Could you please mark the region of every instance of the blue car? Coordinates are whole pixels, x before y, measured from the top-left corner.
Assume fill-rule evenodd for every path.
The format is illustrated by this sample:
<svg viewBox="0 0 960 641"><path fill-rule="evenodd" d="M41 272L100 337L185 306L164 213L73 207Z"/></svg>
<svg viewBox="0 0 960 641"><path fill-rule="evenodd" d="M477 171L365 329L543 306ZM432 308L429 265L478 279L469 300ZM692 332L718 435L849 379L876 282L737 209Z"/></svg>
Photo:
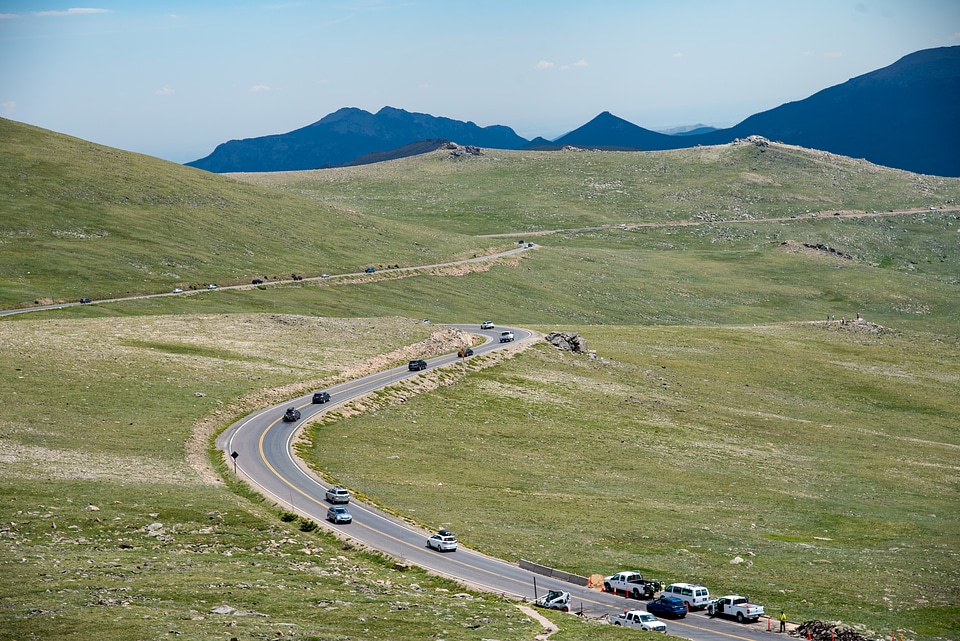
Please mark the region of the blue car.
<svg viewBox="0 0 960 641"><path fill-rule="evenodd" d="M688 612L685 604L681 599L674 597L660 597L647 603L646 607L647 611L656 615L667 617L684 618Z"/></svg>

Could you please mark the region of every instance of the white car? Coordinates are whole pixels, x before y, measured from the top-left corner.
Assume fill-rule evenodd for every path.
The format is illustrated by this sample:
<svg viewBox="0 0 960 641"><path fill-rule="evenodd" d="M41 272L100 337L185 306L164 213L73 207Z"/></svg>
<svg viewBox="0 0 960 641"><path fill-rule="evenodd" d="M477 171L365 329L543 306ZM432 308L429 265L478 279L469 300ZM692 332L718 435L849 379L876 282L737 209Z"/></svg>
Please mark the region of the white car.
<svg viewBox="0 0 960 641"><path fill-rule="evenodd" d="M427 546L441 552L448 551L455 551L457 548L457 540L449 530L440 530L438 533L431 536L427 539Z"/></svg>
<svg viewBox="0 0 960 641"><path fill-rule="evenodd" d="M183 293L183 289L179 288L174 288L172 291L172 293L176 294Z"/></svg>
<svg viewBox="0 0 960 641"><path fill-rule="evenodd" d="M482 323L481 322L480 329L485 330L495 329L495 324L491 321L487 320Z"/></svg>
<svg viewBox="0 0 960 641"><path fill-rule="evenodd" d="M208 284L207 289L209 290L213 290L217 289L217 285L215 284Z"/></svg>
<svg viewBox="0 0 960 641"><path fill-rule="evenodd" d="M336 504L345 503L349 503L350 499L350 494L348 490L340 486L336 486L326 490L325 497L328 502Z"/></svg>

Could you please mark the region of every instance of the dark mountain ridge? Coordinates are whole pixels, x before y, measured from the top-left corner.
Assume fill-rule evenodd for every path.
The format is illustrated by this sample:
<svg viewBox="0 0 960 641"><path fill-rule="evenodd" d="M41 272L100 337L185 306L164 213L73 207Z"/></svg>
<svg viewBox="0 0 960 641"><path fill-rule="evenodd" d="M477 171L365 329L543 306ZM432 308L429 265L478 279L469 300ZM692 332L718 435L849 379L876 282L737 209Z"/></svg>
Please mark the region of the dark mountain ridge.
<svg viewBox="0 0 960 641"><path fill-rule="evenodd" d="M384 107L375 114L356 108L343 108L308 126L286 133L242 140L234 140L221 144L209 156L185 164L216 173L235 172L267 172L325 168L345 164L365 155L389 152L404 146L427 140L445 139L483 147L517 149L527 144L527 140L519 136L511 128L499 125L480 127L474 123Z"/></svg>
<svg viewBox="0 0 960 641"><path fill-rule="evenodd" d="M530 142L503 125L480 127L475 124L385 106L376 115L357 108L343 108L312 124L289 133L228 142L218 146L210 156L186 164L213 172L261 172L323 168L347 164L359 164L420 153L432 146L424 141L451 140L461 144L492 148L550 150L568 146L612 150L651 151L724 144L755 134L790 144L868 160L880 165L933 175L960 177L960 47L944 47L911 53L887 67L857 77L808 97L752 116L728 129L702 129L670 135L645 129L605 111L582 126L550 142L539 137Z"/></svg>

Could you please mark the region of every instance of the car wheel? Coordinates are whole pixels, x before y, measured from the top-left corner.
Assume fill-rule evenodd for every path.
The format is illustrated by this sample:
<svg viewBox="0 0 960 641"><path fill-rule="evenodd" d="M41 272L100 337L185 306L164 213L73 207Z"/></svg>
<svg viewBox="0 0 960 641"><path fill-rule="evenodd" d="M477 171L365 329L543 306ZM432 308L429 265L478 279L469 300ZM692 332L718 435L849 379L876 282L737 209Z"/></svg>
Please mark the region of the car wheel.
<svg viewBox="0 0 960 641"><path fill-rule="evenodd" d="M635 588L632 592L632 597L639 600L640 598L640 594L639 590Z"/></svg>
<svg viewBox="0 0 960 641"><path fill-rule="evenodd" d="M621 625L619 621L615 621L614 625L616 626L620 626Z"/></svg>
<svg viewBox="0 0 960 641"><path fill-rule="evenodd" d="M612 593L611 587L609 583L605 583L604 586L604 592L610 593L611 591Z"/></svg>
<svg viewBox="0 0 960 641"><path fill-rule="evenodd" d="M743 623L744 621L744 616L742 612L738 612L737 615L737 620L739 623Z"/></svg>

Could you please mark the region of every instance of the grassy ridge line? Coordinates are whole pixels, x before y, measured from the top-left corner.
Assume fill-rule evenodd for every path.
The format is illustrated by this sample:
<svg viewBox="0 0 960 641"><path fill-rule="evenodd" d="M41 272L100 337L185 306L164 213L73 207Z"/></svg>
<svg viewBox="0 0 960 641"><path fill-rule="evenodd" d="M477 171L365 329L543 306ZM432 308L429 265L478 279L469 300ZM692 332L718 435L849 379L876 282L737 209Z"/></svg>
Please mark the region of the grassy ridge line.
<svg viewBox="0 0 960 641"><path fill-rule="evenodd" d="M278 189L371 214L462 234L533 233L541 230L695 220L699 216L719 220L801 217L816 212L922 209L960 204L960 179L923 176L873 165L868 162L775 143L765 148L745 143L661 152L530 152L487 149L482 156L450 160L443 151L363 167L310 171L235 175L239 180Z"/></svg>
<svg viewBox="0 0 960 641"><path fill-rule="evenodd" d="M0 298L0 307L66 300L118 297L141 293L205 287L208 283L237 284L260 278L275 280L296 275L361 271L365 266L411 265L470 255L489 249L490 244L333 206L152 158L97 145L5 119L0 119Z"/></svg>

